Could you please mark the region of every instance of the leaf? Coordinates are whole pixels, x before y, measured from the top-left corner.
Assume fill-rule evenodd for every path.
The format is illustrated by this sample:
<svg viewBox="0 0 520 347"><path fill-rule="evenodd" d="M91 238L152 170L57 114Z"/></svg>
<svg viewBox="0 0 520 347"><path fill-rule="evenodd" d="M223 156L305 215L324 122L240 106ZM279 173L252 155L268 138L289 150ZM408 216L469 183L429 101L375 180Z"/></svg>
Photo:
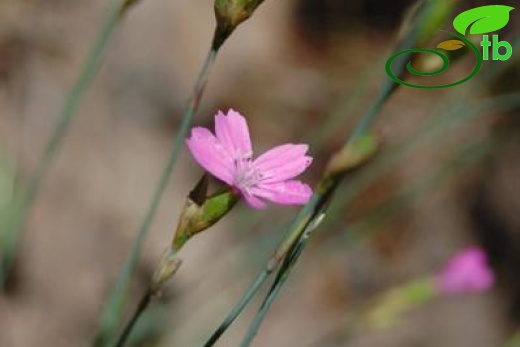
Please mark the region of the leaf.
<svg viewBox="0 0 520 347"><path fill-rule="evenodd" d="M463 41L457 40L447 40L438 44L437 47L445 50L457 50L465 46L465 44Z"/></svg>
<svg viewBox="0 0 520 347"><path fill-rule="evenodd" d="M488 5L471 9L463 12L456 17L453 22L453 25L456 30L463 35L466 35L467 28L470 28L470 34L486 34L500 29L506 26L510 19L509 12L515 8L503 5Z"/></svg>

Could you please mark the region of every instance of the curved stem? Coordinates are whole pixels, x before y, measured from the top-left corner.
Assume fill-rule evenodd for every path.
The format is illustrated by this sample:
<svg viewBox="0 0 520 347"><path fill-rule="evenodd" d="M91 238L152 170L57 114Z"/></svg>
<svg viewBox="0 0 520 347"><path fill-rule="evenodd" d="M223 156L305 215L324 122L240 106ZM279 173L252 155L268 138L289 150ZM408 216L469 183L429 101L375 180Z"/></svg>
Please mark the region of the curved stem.
<svg viewBox="0 0 520 347"><path fill-rule="evenodd" d="M109 299L102 317L101 325L93 346L104 346L106 342L116 329L122 312L124 300L128 291L130 281L138 263L146 237L157 211L160 202L164 194L170 177L177 159L184 140L191 124L195 113L197 112L206 84L211 69L219 49L211 48L206 57L205 61L197 78L194 88L183 116L183 120L176 136L169 155L168 160L153 194L149 205L138 231L137 236L132 246L131 250Z"/></svg>

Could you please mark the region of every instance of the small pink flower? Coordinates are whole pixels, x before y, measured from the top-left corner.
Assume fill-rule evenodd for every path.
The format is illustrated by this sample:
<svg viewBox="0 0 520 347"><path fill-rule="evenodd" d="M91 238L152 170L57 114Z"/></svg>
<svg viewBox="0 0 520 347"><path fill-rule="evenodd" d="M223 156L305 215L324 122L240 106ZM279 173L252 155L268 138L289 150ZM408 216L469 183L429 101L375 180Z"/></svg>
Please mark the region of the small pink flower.
<svg viewBox="0 0 520 347"><path fill-rule="evenodd" d="M192 129L191 136L186 142L188 147L196 161L206 170L222 181L236 189L244 198L249 205L255 208L262 208L266 207L265 200L284 205L299 205L306 204L312 194L312 190L308 185L292 178L305 171L312 162L312 158L306 155L309 146L305 144L285 144L271 149L254 160L248 126L245 118L231 108L226 115L220 111L215 115L215 135L206 128L196 127Z"/></svg>
<svg viewBox="0 0 520 347"><path fill-rule="evenodd" d="M494 274L487 262L487 255L480 247L469 247L459 252L449 261L441 272L437 276L436 281L436 285L439 292L445 294L465 294L483 292L490 288L494 282Z"/></svg>

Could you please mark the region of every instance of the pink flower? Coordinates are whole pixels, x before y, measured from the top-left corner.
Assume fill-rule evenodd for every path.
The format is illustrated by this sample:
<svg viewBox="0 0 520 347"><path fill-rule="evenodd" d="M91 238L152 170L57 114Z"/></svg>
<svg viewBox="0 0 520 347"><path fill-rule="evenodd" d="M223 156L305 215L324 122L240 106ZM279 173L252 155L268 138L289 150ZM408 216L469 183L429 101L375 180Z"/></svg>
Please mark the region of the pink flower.
<svg viewBox="0 0 520 347"><path fill-rule="evenodd" d="M196 161L207 171L239 192L250 206L257 208L262 208L266 207L265 200L284 205L299 205L306 204L312 194L312 190L308 185L292 178L305 171L312 161L311 157L305 155L309 149L307 144L285 144L271 149L254 160L248 126L245 118L231 108L226 115L220 111L215 115L215 135L206 128L196 127L192 129L191 136L186 142L188 147Z"/></svg>
<svg viewBox="0 0 520 347"><path fill-rule="evenodd" d="M494 279L494 274L491 268L488 266L486 253L480 247L469 247L459 252L449 261L441 272L437 276L436 281L436 285L439 292L445 294L465 294L482 292L488 289L493 285Z"/></svg>

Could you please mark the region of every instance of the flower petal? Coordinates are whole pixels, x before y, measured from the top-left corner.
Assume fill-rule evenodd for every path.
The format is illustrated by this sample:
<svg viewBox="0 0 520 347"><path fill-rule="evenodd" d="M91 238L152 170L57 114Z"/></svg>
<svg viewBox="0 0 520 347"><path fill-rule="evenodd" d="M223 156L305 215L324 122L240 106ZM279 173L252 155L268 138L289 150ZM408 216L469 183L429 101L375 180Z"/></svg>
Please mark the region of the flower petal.
<svg viewBox="0 0 520 347"><path fill-rule="evenodd" d="M260 173L261 176L260 180L265 183L281 182L299 175L307 169L312 162L312 158L305 155L308 150L308 145L304 144L286 144L276 147L263 154L254 161L253 166L256 171Z"/></svg>
<svg viewBox="0 0 520 347"><path fill-rule="evenodd" d="M246 192L242 192L242 196L243 196L247 204L256 209L263 209L267 207L266 203L262 200Z"/></svg>
<svg viewBox="0 0 520 347"><path fill-rule="evenodd" d="M221 142L225 149L229 152L233 159L252 158L252 146L247 123L245 118L237 112L232 109L231 108L225 116L220 110L215 116L215 131L217 139Z"/></svg>
<svg viewBox="0 0 520 347"><path fill-rule="evenodd" d="M302 205L307 203L312 195L312 190L308 185L297 180L289 180L289 181L273 183L263 183L256 187L251 189L250 193L256 196L270 200L275 203L285 205Z"/></svg>
<svg viewBox="0 0 520 347"><path fill-rule="evenodd" d="M461 251L450 260L444 268L437 276L437 287L440 292L446 294L461 294L482 292L488 289L493 285L494 279L494 273L487 263L487 255L483 250L477 247L470 247Z"/></svg>
<svg viewBox="0 0 520 347"><path fill-rule="evenodd" d="M195 159L204 169L212 174L219 179L230 185L233 183L235 174L235 167L231 157L224 147L208 129L200 127L192 128L191 137L185 141L189 149Z"/></svg>

